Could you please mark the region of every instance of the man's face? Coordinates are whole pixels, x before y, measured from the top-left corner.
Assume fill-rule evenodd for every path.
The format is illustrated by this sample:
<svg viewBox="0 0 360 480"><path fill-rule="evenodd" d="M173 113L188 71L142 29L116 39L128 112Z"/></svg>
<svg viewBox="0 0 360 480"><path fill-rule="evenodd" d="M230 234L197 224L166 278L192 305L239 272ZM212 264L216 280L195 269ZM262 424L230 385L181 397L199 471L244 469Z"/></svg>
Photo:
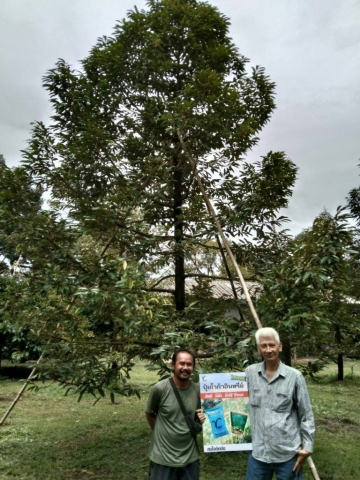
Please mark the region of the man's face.
<svg viewBox="0 0 360 480"><path fill-rule="evenodd" d="M268 360L273 361L277 359L279 355L279 354L282 350L282 345L280 342L279 344L274 341L276 340L271 337L261 337L260 339L260 343L258 346L258 352L263 356L264 360Z"/></svg>
<svg viewBox="0 0 360 480"><path fill-rule="evenodd" d="M185 352L179 352L177 355L176 360L173 366L174 375L178 380L183 381L187 381L192 373L194 368L193 363L193 356Z"/></svg>

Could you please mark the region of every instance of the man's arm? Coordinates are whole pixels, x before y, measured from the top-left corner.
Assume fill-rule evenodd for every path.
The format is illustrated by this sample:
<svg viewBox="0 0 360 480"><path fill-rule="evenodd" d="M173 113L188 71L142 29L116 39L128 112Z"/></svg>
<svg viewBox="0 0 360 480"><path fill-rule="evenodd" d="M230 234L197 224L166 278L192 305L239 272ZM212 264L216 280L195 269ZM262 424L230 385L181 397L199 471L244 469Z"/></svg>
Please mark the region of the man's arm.
<svg viewBox="0 0 360 480"><path fill-rule="evenodd" d="M146 412L146 418L151 429L152 430L154 429L156 421L156 415L151 413Z"/></svg>
<svg viewBox="0 0 360 480"><path fill-rule="evenodd" d="M300 469L306 458L310 456L313 450L315 427L311 403L304 378L302 375L298 378L296 392L296 398L298 415L300 422L300 431L303 443L303 449L300 450L297 455L297 460L293 469L296 474L299 473Z"/></svg>
<svg viewBox="0 0 360 480"><path fill-rule="evenodd" d="M201 407L199 410L198 408L195 412L201 424L203 424L205 422L206 416L202 411Z"/></svg>
<svg viewBox="0 0 360 480"><path fill-rule="evenodd" d="M145 411L146 418L152 431L154 429L156 421L156 416L158 412L161 401L161 392L159 388L159 384L155 384L151 389L150 392Z"/></svg>
<svg viewBox="0 0 360 480"><path fill-rule="evenodd" d="M305 450L301 450L297 453L297 457L296 462L294 466L293 471L296 475L300 472L302 466L307 457L309 457L311 454L312 453Z"/></svg>

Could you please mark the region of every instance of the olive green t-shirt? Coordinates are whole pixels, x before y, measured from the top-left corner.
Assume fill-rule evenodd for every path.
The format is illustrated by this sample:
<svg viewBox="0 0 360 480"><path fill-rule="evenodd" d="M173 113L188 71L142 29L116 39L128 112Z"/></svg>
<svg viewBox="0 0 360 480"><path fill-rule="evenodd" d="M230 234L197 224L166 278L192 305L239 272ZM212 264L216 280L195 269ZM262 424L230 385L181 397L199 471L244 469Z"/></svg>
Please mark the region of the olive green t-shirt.
<svg viewBox="0 0 360 480"><path fill-rule="evenodd" d="M155 427L153 431L151 441L149 453L150 460L158 464L173 467L182 467L199 459L198 450L195 443L168 378L159 382L151 389L146 409L147 413L156 415ZM184 389L178 389L186 410L188 414L194 416L196 409L200 408L200 397L199 386L191 382L188 388Z"/></svg>

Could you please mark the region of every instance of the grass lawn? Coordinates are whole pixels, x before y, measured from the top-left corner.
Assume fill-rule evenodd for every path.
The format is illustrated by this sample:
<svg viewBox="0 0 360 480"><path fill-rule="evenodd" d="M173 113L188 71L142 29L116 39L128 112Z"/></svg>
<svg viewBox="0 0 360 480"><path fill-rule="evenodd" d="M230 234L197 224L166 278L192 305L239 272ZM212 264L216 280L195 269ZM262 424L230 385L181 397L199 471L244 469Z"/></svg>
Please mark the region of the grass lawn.
<svg viewBox="0 0 360 480"><path fill-rule="evenodd" d="M112 405L108 399L102 400L93 406L93 398L84 398L79 404L74 396L66 397L55 383L37 392L27 390L0 430L0 480L66 480L103 479L146 480L148 465L147 451L150 439L150 430L145 421L144 410L150 384L156 381L156 374L148 372L142 364L138 364L131 379L133 383L141 386L142 399L116 397L116 404ZM345 382L336 382L335 367L330 367L318 376L319 382L308 381L308 385L313 404L317 427L316 442L313 459L322 480L360 480L360 417L359 410L360 388L360 362L347 361L345 369L346 377ZM201 460L201 480L244 480L248 453L227 453L203 454ZM0 414L1 417L21 387L21 382L2 379L0 383ZM304 480L309 480L313 478L306 463L304 471Z"/></svg>

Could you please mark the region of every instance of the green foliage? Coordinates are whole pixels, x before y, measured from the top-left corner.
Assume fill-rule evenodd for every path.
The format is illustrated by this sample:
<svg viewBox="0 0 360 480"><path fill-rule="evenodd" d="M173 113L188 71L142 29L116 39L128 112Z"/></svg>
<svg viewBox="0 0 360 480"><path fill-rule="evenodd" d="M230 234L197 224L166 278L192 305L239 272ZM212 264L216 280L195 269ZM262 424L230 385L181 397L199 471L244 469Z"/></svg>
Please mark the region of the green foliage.
<svg viewBox="0 0 360 480"><path fill-rule="evenodd" d="M13 169L8 168L3 160L0 164L0 254L8 259L12 265L19 258L20 252L24 253L19 243L26 228L26 224L36 217L41 207L41 201L42 189L39 187L34 187L30 176L23 167L17 167Z"/></svg>
<svg viewBox="0 0 360 480"><path fill-rule="evenodd" d="M18 300L21 295L19 281L15 278L6 274L0 276L0 363L2 359L10 359L16 362L24 362L31 359L38 358L41 352L41 345L36 341L29 339L29 326L17 321L18 317L18 309L19 307ZM30 303L34 306L34 301Z"/></svg>
<svg viewBox="0 0 360 480"><path fill-rule="evenodd" d="M237 181L236 192L238 197L241 201L233 214L235 218L235 224L240 227L242 234L248 236L251 232L255 232L255 239L262 244L270 239L275 227L279 227L286 218L284 217L277 218L277 213L280 208L285 208L288 204L289 197L291 196L297 173L297 167L285 156L284 152L269 152L262 160L253 164L245 163L243 168ZM230 228L231 233L235 233ZM232 225L233 221L228 224Z"/></svg>
<svg viewBox="0 0 360 480"><path fill-rule="evenodd" d="M347 198L347 206L349 209L352 217L355 220L358 227L360 226L360 188L358 187L351 190Z"/></svg>
<svg viewBox="0 0 360 480"><path fill-rule="evenodd" d="M326 212L315 219L313 226L288 243L278 258L278 262L273 264L264 277L263 283L264 289L258 303L259 310L265 323L278 329L285 341L291 339L292 345L298 347L302 353L312 352L310 354L330 356L334 360L339 353L355 354L358 346L354 338L358 334L357 317L354 313L354 309L347 299L351 289L351 280L349 276L349 257L352 252L352 232L347 222L348 216L340 207L334 217ZM326 350L320 350L321 345L326 345Z"/></svg>
<svg viewBox="0 0 360 480"><path fill-rule="evenodd" d="M347 206L350 211L351 217L355 220L357 227L355 230L352 247L352 254L349 260L350 262L351 275L353 280L352 283L351 295L358 299L360 298L359 267L360 269L360 233L359 229L360 223L360 188L353 188L349 193L347 200Z"/></svg>

